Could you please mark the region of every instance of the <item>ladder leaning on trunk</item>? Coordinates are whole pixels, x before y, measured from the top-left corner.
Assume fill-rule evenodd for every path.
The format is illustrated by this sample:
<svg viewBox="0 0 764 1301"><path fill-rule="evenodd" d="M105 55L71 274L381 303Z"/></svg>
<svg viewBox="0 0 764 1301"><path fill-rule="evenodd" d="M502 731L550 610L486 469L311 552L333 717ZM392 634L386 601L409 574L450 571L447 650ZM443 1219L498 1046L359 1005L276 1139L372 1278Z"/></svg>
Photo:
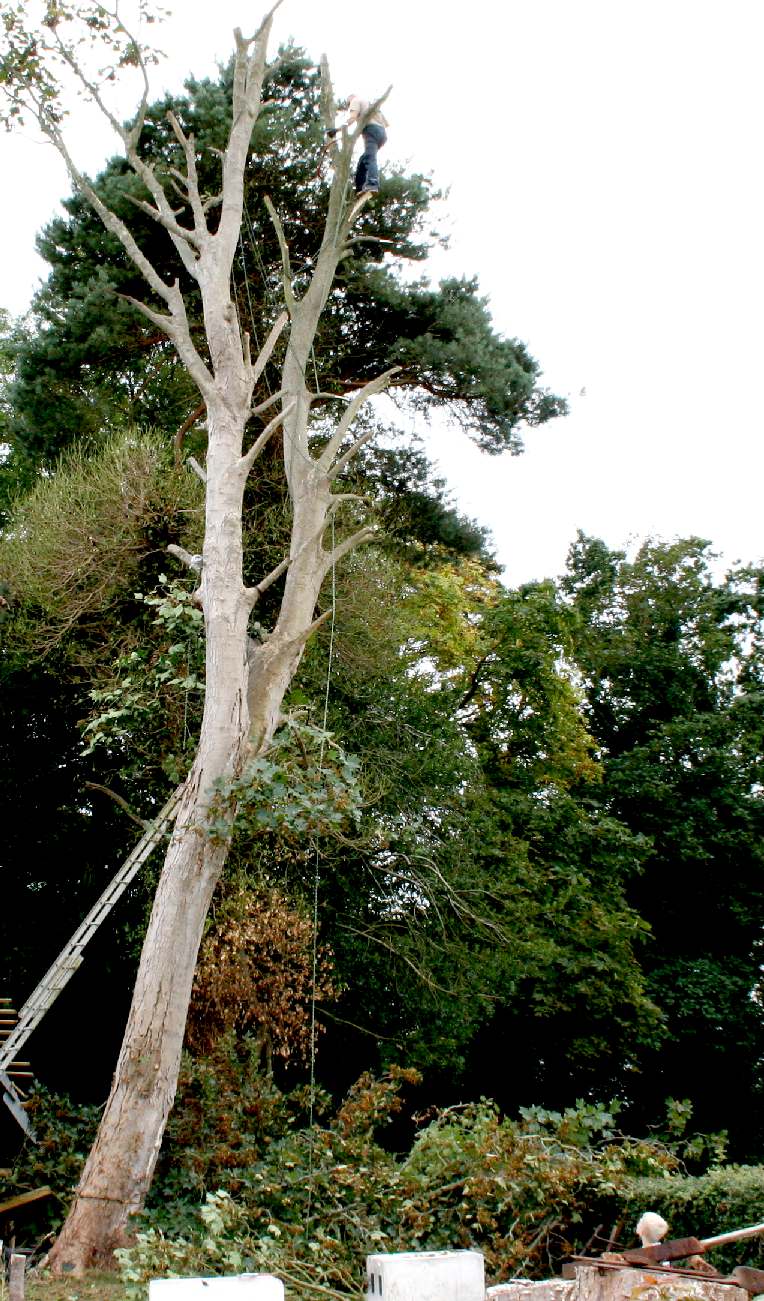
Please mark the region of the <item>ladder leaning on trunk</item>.
<svg viewBox="0 0 764 1301"><path fill-rule="evenodd" d="M185 782L173 792L153 821L149 823L143 835L59 955L19 1011L16 1021L0 1044L0 1084L3 1101L26 1133L33 1139L34 1135L24 1108L24 1098L11 1077L18 1054L55 1000L83 961L83 950L146 861L177 813Z"/></svg>

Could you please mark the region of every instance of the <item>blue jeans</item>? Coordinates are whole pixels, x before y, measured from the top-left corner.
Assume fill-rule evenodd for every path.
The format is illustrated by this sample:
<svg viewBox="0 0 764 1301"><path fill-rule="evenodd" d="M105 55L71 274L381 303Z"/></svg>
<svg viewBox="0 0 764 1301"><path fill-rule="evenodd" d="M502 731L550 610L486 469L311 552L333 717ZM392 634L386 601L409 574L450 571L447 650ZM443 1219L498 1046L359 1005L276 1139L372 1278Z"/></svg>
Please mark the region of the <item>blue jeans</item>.
<svg viewBox="0 0 764 1301"><path fill-rule="evenodd" d="M359 160L355 176L355 187L356 193L366 190L379 190L379 175L377 157L378 150L386 143L387 137L384 127L376 123L369 123L362 131L365 146L364 151Z"/></svg>

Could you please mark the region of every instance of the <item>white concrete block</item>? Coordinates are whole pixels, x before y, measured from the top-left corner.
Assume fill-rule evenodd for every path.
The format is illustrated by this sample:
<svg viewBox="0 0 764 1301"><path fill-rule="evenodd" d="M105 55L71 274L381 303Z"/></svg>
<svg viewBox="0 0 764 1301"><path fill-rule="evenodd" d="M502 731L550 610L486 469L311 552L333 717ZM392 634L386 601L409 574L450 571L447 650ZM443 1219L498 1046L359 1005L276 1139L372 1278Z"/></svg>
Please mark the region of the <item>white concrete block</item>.
<svg viewBox="0 0 764 1301"><path fill-rule="evenodd" d="M446 1251L379 1254L367 1256L367 1301L485 1301L485 1287L484 1264L482 1253L475 1251Z"/></svg>
<svg viewBox="0 0 764 1301"><path fill-rule="evenodd" d="M284 1301L284 1287L282 1282L271 1274L245 1274L239 1276L204 1278L165 1279L150 1281L149 1286L149 1301Z"/></svg>
<svg viewBox="0 0 764 1301"><path fill-rule="evenodd" d="M556 1279L537 1281L522 1279L492 1286L486 1289L486 1301L576 1301L576 1283L571 1280Z"/></svg>

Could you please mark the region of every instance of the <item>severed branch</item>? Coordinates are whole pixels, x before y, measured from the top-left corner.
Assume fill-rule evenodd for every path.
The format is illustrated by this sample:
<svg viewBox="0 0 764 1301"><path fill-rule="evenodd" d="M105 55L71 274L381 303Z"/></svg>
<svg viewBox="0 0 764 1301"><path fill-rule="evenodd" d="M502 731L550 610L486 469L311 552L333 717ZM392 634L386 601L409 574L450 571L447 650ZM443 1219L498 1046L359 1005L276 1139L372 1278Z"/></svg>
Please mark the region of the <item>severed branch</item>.
<svg viewBox="0 0 764 1301"><path fill-rule="evenodd" d="M291 562L291 558L287 557L277 566L262 580L252 588L248 589L246 594L250 599L252 607L256 603L259 598L287 569Z"/></svg>
<svg viewBox="0 0 764 1301"><path fill-rule="evenodd" d="M287 570L292 563L321 538L332 515L337 508L341 498L337 497L333 501L320 528L304 541L294 554L286 557L262 580L255 586L246 590L245 594L254 605L261 594L279 577Z"/></svg>
<svg viewBox="0 0 764 1301"><path fill-rule="evenodd" d="M169 544L166 549L171 554L179 560L188 568L197 573L201 573L203 558L201 554L192 554L178 544Z"/></svg>
<svg viewBox="0 0 764 1301"><path fill-rule="evenodd" d="M311 405L318 401L335 401L348 402L352 400L345 395L321 391L308 394Z"/></svg>

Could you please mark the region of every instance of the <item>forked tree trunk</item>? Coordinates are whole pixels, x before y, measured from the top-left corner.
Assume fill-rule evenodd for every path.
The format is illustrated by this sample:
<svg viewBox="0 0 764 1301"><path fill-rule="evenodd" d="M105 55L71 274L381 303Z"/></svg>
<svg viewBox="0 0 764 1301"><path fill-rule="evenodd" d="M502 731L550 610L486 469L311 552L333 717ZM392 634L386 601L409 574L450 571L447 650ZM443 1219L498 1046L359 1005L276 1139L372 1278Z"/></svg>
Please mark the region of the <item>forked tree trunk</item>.
<svg viewBox="0 0 764 1301"><path fill-rule="evenodd" d="M205 529L199 598L204 612L206 647L206 696L198 750L184 790L145 939L127 1027L109 1099L67 1221L48 1258L53 1269L78 1272L107 1257L124 1238L130 1215L141 1207L150 1184L177 1082L184 1031L198 950L211 897L225 864L236 802L215 797L216 788L239 777L245 763L268 748L278 723L282 704L312 630L320 588L330 567L371 532L362 528L327 551L323 543L326 526L343 500L332 492L332 482L364 440L346 447L353 416L365 399L386 386L392 372L366 385L351 401L319 457L311 455L308 436L311 400L305 376L316 328L341 257L347 252L350 226L358 207L348 202L347 187L353 143L344 133L333 149L334 170L326 224L311 283L301 300L293 295L287 247L279 218L269 205L282 248L286 313L274 327L258 359L252 362L230 298L230 273L241 225L244 167L259 106L271 14L250 42L236 34L232 124L223 163L222 207L218 229L211 235L196 183L195 145L171 119L186 158L186 187L194 226L180 227L156 176L137 154L137 134L120 129L128 159L155 201L144 206L165 226L187 271L197 280L202 296L209 363L198 354L192 342L179 288L166 285L140 252L123 222L109 211L71 161L55 121L45 127L67 161L74 180L168 307L165 315L139 302L135 305L168 334L205 400L208 416ZM290 556L252 590L242 582L242 503L247 477L270 432L283 424L285 472L293 511ZM278 413L247 452L242 451L254 386L288 317L290 328ZM254 644L246 631L251 610L260 593L284 572L286 576L279 616L265 644ZM325 113L334 115L331 90L325 66ZM208 829L214 800L215 835Z"/></svg>

